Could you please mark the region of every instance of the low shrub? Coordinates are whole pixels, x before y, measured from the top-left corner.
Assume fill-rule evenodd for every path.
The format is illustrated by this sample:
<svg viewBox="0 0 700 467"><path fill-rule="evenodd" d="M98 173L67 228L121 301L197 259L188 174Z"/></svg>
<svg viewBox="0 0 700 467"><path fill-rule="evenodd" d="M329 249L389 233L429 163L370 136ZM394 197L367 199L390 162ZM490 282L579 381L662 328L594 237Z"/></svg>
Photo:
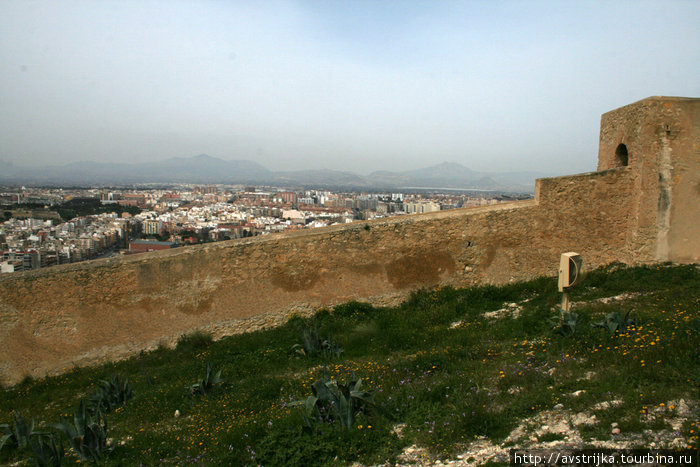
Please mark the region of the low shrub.
<svg viewBox="0 0 700 467"><path fill-rule="evenodd" d="M213 341L212 334L198 330L188 334L181 335L177 340L176 349L181 350L186 350L195 351L207 348Z"/></svg>
<svg viewBox="0 0 700 467"><path fill-rule="evenodd" d="M375 308L369 303L355 301L351 301L346 303L339 305L334 308L332 313L334 317L349 318L359 318L359 317L371 315Z"/></svg>
<svg viewBox="0 0 700 467"><path fill-rule="evenodd" d="M382 426L367 425L350 430L334 425L328 425L312 433L305 427L296 426L274 431L262 437L256 445L248 451L249 459L244 460L251 465L277 465L289 467L304 467L320 465L331 465L356 464L359 458L366 465L394 465L396 458L405 443L392 433L389 426Z"/></svg>

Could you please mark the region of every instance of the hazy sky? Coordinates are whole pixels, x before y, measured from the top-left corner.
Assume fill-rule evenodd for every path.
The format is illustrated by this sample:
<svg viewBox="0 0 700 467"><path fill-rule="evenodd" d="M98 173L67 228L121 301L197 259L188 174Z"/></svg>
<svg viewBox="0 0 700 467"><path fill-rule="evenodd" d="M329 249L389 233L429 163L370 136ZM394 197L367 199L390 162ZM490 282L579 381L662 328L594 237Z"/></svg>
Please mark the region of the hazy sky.
<svg viewBox="0 0 700 467"><path fill-rule="evenodd" d="M253 159L273 170L320 167L357 171L414 169L445 161L456 161L476 170L535 170L570 174L596 169L600 114L652 95L700 96L700 1L439 1L102 1L4 1L0 2L0 160L29 165L87 160L132 162L207 154L227 159Z"/></svg>

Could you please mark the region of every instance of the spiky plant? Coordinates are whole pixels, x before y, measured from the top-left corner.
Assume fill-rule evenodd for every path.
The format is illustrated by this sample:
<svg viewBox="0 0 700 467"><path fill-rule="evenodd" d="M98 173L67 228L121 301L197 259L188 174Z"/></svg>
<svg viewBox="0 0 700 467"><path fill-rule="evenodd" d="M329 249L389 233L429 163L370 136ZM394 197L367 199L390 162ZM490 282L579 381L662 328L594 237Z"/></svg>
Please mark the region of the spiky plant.
<svg viewBox="0 0 700 467"><path fill-rule="evenodd" d="M632 310L628 310L624 316L618 311L607 314L603 320L594 324L597 327L607 330L611 335L615 335L617 333L623 333L627 331L632 327L636 325L636 321L630 317Z"/></svg>
<svg viewBox="0 0 700 467"><path fill-rule="evenodd" d="M78 411L74 415L72 422L66 419L62 419L58 424L54 424L53 427L61 431L67 438L71 446L81 459L85 461L98 463L104 461L112 450L106 443L107 437L107 423L105 418L101 411L97 410L94 415L89 413L85 400L81 400Z"/></svg>
<svg viewBox="0 0 700 467"><path fill-rule="evenodd" d="M355 427L357 415L365 412L372 403L371 393L361 390L361 379L354 379L347 383L339 383L333 380L329 380L324 368L324 377L312 384L312 394L302 401L297 401L292 405L303 406L304 418L307 427L312 428L319 423L333 423L338 422L343 428L350 429Z"/></svg>
<svg viewBox="0 0 700 467"><path fill-rule="evenodd" d="M109 380L102 380L99 382L100 388L90 396L88 408L89 412L94 415L98 410L105 414L124 404L133 397L133 392L129 384L128 379L122 380L119 375L115 375Z"/></svg>
<svg viewBox="0 0 700 467"><path fill-rule="evenodd" d="M566 311L562 311L558 319L552 320L552 327L555 332L563 336L570 336L576 333L580 322L579 315L573 312Z"/></svg>
<svg viewBox="0 0 700 467"><path fill-rule="evenodd" d="M44 433L34 431L34 421L27 422L18 411L13 411L13 426L11 427L7 424L0 425L0 431L2 431L2 436L0 436L0 452L5 446L16 447L19 449L26 449L29 445L31 437L37 435L43 434Z"/></svg>
<svg viewBox="0 0 700 467"><path fill-rule="evenodd" d="M295 344L292 348L297 355L313 357L318 356L322 356L326 358L337 357L344 351L337 343L334 343L330 336L326 339L321 338L317 326L301 330L302 344Z"/></svg>
<svg viewBox="0 0 700 467"><path fill-rule="evenodd" d="M65 454L64 448L62 442L55 437L53 433L42 435L32 437L30 442L31 448L35 456L33 460L34 465L41 466L60 467L63 458Z"/></svg>
<svg viewBox="0 0 700 467"><path fill-rule="evenodd" d="M195 394L206 395L215 389L224 386L226 383L221 377L222 370L217 371L219 372L214 373L210 363L207 361L205 376L196 383L190 387L190 393Z"/></svg>

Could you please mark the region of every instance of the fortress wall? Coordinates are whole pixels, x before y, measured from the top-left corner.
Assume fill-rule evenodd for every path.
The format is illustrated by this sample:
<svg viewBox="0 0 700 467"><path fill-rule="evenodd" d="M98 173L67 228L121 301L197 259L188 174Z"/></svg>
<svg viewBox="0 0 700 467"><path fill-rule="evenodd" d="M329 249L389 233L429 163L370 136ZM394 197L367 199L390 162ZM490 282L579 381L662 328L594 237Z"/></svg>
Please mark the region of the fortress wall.
<svg viewBox="0 0 700 467"><path fill-rule="evenodd" d="M219 336L283 323L292 312L308 313L317 308L355 299L382 305L395 304L417 288L444 285L498 284L556 272L560 253L571 250L580 251L589 267L630 257L626 250L627 195L633 179L627 170L611 171L537 181L538 200L402 217L185 248L61 266L0 277L0 347L0 373L4 382L16 382L24 375L44 376L69 368L128 356L162 343L173 344L179 335L201 328Z"/></svg>
<svg viewBox="0 0 700 467"><path fill-rule="evenodd" d="M635 179L634 172L622 168L571 176L542 179L537 180L536 193L540 209L539 216L545 219L535 227L543 242L547 239L555 242L555 247L566 247L556 254L554 260L564 251L576 251L584 255L584 261L587 266L596 266L613 261L632 263L639 256L634 250L635 244L632 240L636 237L635 226L631 216L629 198L633 195Z"/></svg>
<svg viewBox="0 0 700 467"><path fill-rule="evenodd" d="M0 381L13 384L26 375L40 376L58 373L70 367L125 357L160 344L174 344L180 335L198 329L211 331L216 337L281 324L292 313L310 313L317 308L355 299L382 305L393 305L418 288L446 285L500 284L544 274L555 276L561 252L576 251L582 254L586 269L614 261L637 263L659 261L700 262L700 134L700 99L653 97L610 112L602 116L599 155L599 172L537 180L535 200L371 221L101 260L0 276Z"/></svg>

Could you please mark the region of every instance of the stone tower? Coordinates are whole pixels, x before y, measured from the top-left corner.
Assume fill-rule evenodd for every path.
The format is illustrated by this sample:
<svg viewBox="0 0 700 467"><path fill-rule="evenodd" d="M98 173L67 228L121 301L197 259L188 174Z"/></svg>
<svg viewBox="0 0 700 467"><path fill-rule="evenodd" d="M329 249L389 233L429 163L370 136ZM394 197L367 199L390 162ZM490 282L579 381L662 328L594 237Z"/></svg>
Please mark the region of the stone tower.
<svg viewBox="0 0 700 467"><path fill-rule="evenodd" d="M617 170L629 171L632 178L632 191L629 195L630 207L627 226L627 241L633 262L666 261L691 263L700 261L700 98L651 97L604 114L601 119L598 171Z"/></svg>

